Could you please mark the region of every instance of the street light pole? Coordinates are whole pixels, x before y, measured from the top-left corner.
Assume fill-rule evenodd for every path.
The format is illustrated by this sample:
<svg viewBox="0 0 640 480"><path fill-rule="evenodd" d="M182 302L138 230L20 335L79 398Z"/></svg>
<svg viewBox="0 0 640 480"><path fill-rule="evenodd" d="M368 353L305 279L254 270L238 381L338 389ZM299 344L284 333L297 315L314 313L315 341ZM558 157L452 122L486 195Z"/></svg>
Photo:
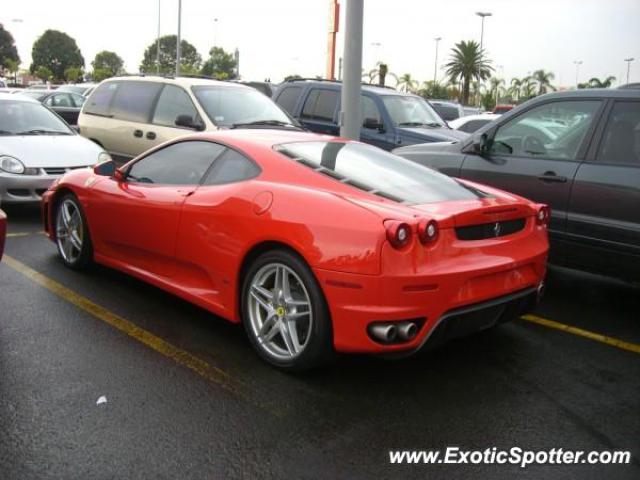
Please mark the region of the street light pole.
<svg viewBox="0 0 640 480"><path fill-rule="evenodd" d="M579 70L580 66L583 62L583 61L579 60L581 61L576 61L572 62L576 65L576 89L578 89Z"/></svg>
<svg viewBox="0 0 640 480"><path fill-rule="evenodd" d="M434 73L434 81L433 79L434 85L435 85L437 81L437 71L438 55L438 51L439 43L442 38L440 37L435 37L434 39L436 43L435 52Z"/></svg>
<svg viewBox="0 0 640 480"><path fill-rule="evenodd" d="M363 18L364 0L347 0L346 7L345 38L344 45L344 78L341 99L340 126L340 136L357 140L360 138L361 119L360 110L361 82L362 54Z"/></svg>
<svg viewBox="0 0 640 480"><path fill-rule="evenodd" d="M178 0L178 27L177 31L176 60L176 64L175 75L177 78L180 74L181 52L181 22L182 0Z"/></svg>
<svg viewBox="0 0 640 480"><path fill-rule="evenodd" d="M482 53L483 48L483 44L484 26L484 21L485 17L489 17L493 14L489 12L476 12L476 15L481 17L481 30L480 49Z"/></svg>
<svg viewBox="0 0 640 480"><path fill-rule="evenodd" d="M629 84L630 72L630 63L636 59L631 57L629 58L625 58L624 61L627 62L627 69L626 80L626 84Z"/></svg>
<svg viewBox="0 0 640 480"><path fill-rule="evenodd" d="M215 48L217 45L217 34L218 18L214 18L214 38L213 47Z"/></svg>
<svg viewBox="0 0 640 480"><path fill-rule="evenodd" d="M157 41L156 64L156 74L159 75L160 73L160 42L161 20L161 0L158 0L158 18Z"/></svg>

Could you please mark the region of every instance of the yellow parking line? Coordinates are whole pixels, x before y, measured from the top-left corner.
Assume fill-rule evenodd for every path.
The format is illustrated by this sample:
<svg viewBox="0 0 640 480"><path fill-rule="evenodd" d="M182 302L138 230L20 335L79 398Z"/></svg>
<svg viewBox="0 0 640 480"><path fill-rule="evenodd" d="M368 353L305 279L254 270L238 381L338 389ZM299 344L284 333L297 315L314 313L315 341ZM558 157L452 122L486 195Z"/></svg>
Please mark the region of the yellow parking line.
<svg viewBox="0 0 640 480"><path fill-rule="evenodd" d="M226 372L173 345L117 315L57 282L40 273L10 256L4 255L3 263L65 300L115 328L123 332L159 353L192 370L204 378L221 386L225 389L246 399L245 393L241 389L241 385Z"/></svg>
<svg viewBox="0 0 640 480"><path fill-rule="evenodd" d="M32 235L37 235L35 234L42 235L46 233L43 231L39 231L37 232L25 232L7 233L6 236L7 238L11 238L24 237Z"/></svg>
<svg viewBox="0 0 640 480"><path fill-rule="evenodd" d="M535 315L528 314L521 317L524 320L543 326L586 338L611 346L624 350L640 354L640 345L628 342L596 333L576 327L539 317Z"/></svg>

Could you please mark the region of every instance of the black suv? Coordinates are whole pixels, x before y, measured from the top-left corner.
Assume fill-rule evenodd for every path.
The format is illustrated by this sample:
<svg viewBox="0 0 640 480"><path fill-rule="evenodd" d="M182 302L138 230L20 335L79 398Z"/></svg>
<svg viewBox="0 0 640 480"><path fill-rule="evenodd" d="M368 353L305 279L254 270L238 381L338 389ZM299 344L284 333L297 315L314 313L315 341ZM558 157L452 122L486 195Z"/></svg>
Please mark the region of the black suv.
<svg viewBox="0 0 640 480"><path fill-rule="evenodd" d="M362 85L361 112L362 118L361 141L389 150L401 146L427 142L458 141L469 137L466 133L451 129L422 97L400 92L390 88ZM338 123L342 83L324 80L293 80L284 83L274 92L273 100L309 130L323 134L338 135L340 128Z"/></svg>
<svg viewBox="0 0 640 480"><path fill-rule="evenodd" d="M546 94L529 101L480 129L465 142L454 145L445 143L419 145L396 149L394 153L450 175L497 187L551 206L552 212L550 227L552 263L640 282L640 89L587 89Z"/></svg>

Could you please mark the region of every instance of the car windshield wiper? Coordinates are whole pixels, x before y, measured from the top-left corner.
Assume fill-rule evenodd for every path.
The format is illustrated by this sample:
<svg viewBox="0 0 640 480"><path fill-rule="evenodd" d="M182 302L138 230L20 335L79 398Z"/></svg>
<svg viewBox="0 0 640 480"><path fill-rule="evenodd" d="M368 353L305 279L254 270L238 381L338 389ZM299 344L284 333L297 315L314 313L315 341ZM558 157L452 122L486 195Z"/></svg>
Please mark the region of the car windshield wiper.
<svg viewBox="0 0 640 480"><path fill-rule="evenodd" d="M398 124L400 125L398 126L417 127L426 126L432 128L441 127L445 126L441 124L436 122L425 123L421 122L403 122Z"/></svg>
<svg viewBox="0 0 640 480"><path fill-rule="evenodd" d="M274 126L279 127L288 127L286 128L292 127L297 129L301 128L289 122L285 122L278 120L259 120L257 121L241 123L236 123L232 124L229 128L236 128L258 126L266 126L270 127Z"/></svg>
<svg viewBox="0 0 640 480"><path fill-rule="evenodd" d="M41 129L31 129L33 130L24 131L16 133L16 135L70 135L70 133L66 132L57 131Z"/></svg>

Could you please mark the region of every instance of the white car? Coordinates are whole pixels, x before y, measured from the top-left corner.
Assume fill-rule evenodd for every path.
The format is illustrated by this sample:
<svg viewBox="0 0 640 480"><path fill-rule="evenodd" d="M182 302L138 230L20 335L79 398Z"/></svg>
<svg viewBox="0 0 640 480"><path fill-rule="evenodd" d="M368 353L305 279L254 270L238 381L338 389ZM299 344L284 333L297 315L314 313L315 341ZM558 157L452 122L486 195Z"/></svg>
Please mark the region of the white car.
<svg viewBox="0 0 640 480"><path fill-rule="evenodd" d="M489 113L485 113L481 114L464 116L448 122L449 126L454 129L468 133L472 133L482 127L486 124L502 116L500 115Z"/></svg>
<svg viewBox="0 0 640 480"><path fill-rule="evenodd" d="M91 166L99 162L110 160L109 155L99 146L76 133L59 117L36 100L19 95L0 95L0 202L12 203L38 202L54 180L70 170Z"/></svg>

